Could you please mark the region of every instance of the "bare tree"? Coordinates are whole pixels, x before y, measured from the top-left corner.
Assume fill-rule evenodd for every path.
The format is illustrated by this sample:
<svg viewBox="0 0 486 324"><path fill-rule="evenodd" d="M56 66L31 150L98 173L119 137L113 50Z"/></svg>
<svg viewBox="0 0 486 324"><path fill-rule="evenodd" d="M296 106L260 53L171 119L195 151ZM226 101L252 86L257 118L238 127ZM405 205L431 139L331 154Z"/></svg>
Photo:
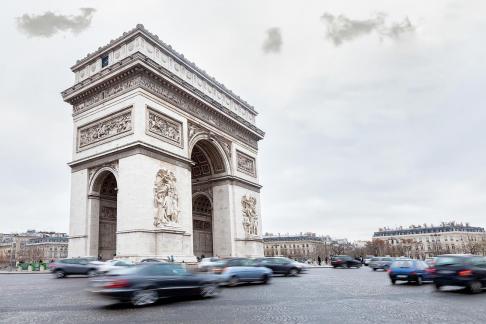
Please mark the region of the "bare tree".
<svg viewBox="0 0 486 324"><path fill-rule="evenodd" d="M467 240L465 244L465 250L464 252L466 253L475 255L480 253L482 250L481 241L479 241L478 242L477 237L469 235L467 236Z"/></svg>

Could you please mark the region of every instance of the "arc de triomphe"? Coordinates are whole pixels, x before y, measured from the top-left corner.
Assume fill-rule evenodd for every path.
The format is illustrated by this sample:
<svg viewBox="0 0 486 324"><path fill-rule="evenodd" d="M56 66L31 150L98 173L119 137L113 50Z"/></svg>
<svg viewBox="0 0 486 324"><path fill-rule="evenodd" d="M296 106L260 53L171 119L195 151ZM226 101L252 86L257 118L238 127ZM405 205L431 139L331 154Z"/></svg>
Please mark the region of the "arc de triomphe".
<svg viewBox="0 0 486 324"><path fill-rule="evenodd" d="M71 68L75 75L75 85L62 92L63 99L73 106L73 160L69 164L71 168L71 188L69 256L100 256L104 259L116 257L136 259L151 257L162 258L173 256L180 261L194 261L196 256L262 256L263 252L257 163L258 141L263 139L264 132L255 125L256 110L251 106L149 32L140 24L134 29L80 60Z"/></svg>

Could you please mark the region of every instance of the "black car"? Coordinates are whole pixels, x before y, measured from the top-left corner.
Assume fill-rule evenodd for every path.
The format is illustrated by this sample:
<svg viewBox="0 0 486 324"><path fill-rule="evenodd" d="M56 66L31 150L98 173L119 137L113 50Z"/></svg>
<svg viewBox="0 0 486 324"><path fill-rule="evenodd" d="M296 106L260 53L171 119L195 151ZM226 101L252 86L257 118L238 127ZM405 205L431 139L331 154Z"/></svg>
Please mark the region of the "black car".
<svg viewBox="0 0 486 324"><path fill-rule="evenodd" d="M219 280L216 275L198 274L194 274L188 271L180 264L154 262L154 263L147 262L130 268L114 271L106 276L92 279L90 286L91 292L104 297L117 300L123 302L129 302L136 306L152 304L161 298L191 296L212 297L217 295L219 291Z"/></svg>
<svg viewBox="0 0 486 324"><path fill-rule="evenodd" d="M472 293L479 293L486 284L486 258L472 255L442 255L437 258L433 269L433 278L435 286L438 290L443 286L458 286L467 288Z"/></svg>
<svg viewBox="0 0 486 324"><path fill-rule="evenodd" d="M48 265L51 272L58 278L63 278L69 275L86 275L93 278L97 273L97 266L91 262L95 261L95 258L91 258L79 258L61 259L53 262Z"/></svg>
<svg viewBox="0 0 486 324"><path fill-rule="evenodd" d="M283 257L266 257L264 258L258 258L254 260L257 266L267 267L272 270L273 274L282 274L286 276L295 276L304 271L302 265L290 259Z"/></svg>
<svg viewBox="0 0 486 324"><path fill-rule="evenodd" d="M336 256L331 257L331 265L335 268L340 267L351 268L353 267L360 268L362 264L361 261L355 259L350 256L344 255L340 255Z"/></svg>

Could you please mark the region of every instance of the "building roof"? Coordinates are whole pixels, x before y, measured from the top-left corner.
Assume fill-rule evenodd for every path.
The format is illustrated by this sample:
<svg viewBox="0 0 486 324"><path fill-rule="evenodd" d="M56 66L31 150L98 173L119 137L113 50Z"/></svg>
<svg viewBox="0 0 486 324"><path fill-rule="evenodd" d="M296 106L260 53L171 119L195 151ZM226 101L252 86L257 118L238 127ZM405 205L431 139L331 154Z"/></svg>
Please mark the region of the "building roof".
<svg viewBox="0 0 486 324"><path fill-rule="evenodd" d="M67 244L68 242L68 238L67 236L65 237L46 237L30 239L27 244L31 244L48 243L63 243Z"/></svg>
<svg viewBox="0 0 486 324"><path fill-rule="evenodd" d="M286 235L282 236L278 235L279 236L275 236L271 235L273 236L264 236L263 239L264 243L269 242L273 242L294 241L326 241L326 237L315 236L311 235Z"/></svg>
<svg viewBox="0 0 486 324"><path fill-rule="evenodd" d="M398 229L388 229L376 232L374 232L373 237L394 236L404 235L425 234L439 233L460 232L485 232L484 227L477 227L457 225L447 225L445 226L421 227L408 228Z"/></svg>

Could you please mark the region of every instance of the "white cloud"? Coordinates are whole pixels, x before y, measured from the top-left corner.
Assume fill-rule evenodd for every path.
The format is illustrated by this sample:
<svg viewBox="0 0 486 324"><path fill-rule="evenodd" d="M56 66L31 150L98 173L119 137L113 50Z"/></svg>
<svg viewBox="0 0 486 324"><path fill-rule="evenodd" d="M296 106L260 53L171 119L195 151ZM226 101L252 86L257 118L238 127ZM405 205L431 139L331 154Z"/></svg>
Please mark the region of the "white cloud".
<svg viewBox="0 0 486 324"><path fill-rule="evenodd" d="M93 14L96 10L93 8L80 8L81 14L79 15L65 15L57 14L51 11L48 11L40 15L32 14L24 14L20 17L17 18L17 25L19 30L31 37L50 37L59 32L64 31L70 31L74 34L78 34L90 26Z"/></svg>

